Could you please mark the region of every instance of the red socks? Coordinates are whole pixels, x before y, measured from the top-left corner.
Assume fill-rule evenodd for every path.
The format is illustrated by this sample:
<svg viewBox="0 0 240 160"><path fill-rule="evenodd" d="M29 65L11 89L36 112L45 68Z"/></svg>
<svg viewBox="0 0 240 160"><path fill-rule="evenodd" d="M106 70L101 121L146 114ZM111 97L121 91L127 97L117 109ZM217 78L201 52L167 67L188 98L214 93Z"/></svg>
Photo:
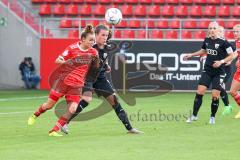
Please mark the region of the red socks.
<svg viewBox="0 0 240 160"><path fill-rule="evenodd" d="M233 97L237 104L240 106L240 94L238 93Z"/></svg>
<svg viewBox="0 0 240 160"><path fill-rule="evenodd" d="M54 130L55 132L59 131L59 129L65 125L68 121L66 118L62 117L60 117L56 124L49 133L53 132Z"/></svg>
<svg viewBox="0 0 240 160"><path fill-rule="evenodd" d="M34 114L36 117L40 116L40 115L46 111L46 110L43 109L43 105L42 104Z"/></svg>

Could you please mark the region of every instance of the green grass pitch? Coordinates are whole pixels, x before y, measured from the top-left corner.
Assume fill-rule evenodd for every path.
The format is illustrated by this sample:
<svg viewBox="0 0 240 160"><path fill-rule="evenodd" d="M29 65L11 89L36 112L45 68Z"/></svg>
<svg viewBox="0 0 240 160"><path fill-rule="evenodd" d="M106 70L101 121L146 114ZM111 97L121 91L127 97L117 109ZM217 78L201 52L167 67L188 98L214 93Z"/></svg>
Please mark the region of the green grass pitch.
<svg viewBox="0 0 240 160"><path fill-rule="evenodd" d="M71 123L70 128L70 134L63 137L48 137L48 132L56 122L57 118L53 111L49 111L40 117L34 126L30 127L27 126L27 119L38 106L47 99L48 91L0 91L0 160L73 160L77 159L82 160L121 160L125 159L142 160L186 160L190 159L199 160L239 160L239 151L240 143L239 138L240 132L240 121L233 118L238 111L236 105L232 99L230 99L235 108L232 114L228 116L222 116L223 103L221 101L217 117L216 124L212 126L208 124L209 119L211 98L209 93L204 97L202 107L199 113L199 121L192 124L185 124L185 117L189 115L195 94L193 93L171 93L159 96L146 98L137 98L136 107L129 106L122 101L122 105L131 117L133 126L145 132L143 135L128 135L113 111L105 115L89 121ZM95 107L101 101L95 98L87 110L91 110ZM158 118L161 111L162 117ZM164 119L163 114L168 117Z"/></svg>

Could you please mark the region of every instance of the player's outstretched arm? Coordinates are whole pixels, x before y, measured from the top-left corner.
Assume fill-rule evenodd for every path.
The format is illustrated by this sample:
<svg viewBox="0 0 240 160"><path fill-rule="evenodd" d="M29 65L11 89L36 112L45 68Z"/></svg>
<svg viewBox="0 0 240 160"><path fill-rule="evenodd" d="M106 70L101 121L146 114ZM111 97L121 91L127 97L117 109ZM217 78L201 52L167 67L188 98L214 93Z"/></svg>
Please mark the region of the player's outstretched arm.
<svg viewBox="0 0 240 160"><path fill-rule="evenodd" d="M206 50L204 49L200 49L200 50L193 53L187 54L184 56L184 60L188 60L189 59L192 57L197 56L202 56L207 54Z"/></svg>

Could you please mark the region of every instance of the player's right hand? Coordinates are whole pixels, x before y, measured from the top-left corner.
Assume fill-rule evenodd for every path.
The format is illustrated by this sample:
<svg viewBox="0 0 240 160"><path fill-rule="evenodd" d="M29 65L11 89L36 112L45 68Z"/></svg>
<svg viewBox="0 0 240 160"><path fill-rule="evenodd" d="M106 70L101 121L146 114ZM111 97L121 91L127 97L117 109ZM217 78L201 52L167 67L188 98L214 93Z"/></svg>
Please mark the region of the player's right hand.
<svg viewBox="0 0 240 160"><path fill-rule="evenodd" d="M187 54L183 57L183 61L184 59L185 61L190 59L192 56L191 54Z"/></svg>
<svg viewBox="0 0 240 160"><path fill-rule="evenodd" d="M201 56L200 58L200 62L204 62L202 61L206 60L206 56Z"/></svg>

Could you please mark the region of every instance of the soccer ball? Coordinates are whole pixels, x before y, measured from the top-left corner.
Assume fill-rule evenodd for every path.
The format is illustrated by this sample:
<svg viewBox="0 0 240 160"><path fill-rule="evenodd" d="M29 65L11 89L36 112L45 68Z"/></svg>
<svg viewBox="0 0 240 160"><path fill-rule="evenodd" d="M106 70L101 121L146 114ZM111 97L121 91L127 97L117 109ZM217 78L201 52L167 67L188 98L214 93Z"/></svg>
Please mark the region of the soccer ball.
<svg viewBox="0 0 240 160"><path fill-rule="evenodd" d="M120 10L116 8L111 8L107 10L105 14L105 19L108 24L115 25L121 22L122 18L122 14Z"/></svg>

